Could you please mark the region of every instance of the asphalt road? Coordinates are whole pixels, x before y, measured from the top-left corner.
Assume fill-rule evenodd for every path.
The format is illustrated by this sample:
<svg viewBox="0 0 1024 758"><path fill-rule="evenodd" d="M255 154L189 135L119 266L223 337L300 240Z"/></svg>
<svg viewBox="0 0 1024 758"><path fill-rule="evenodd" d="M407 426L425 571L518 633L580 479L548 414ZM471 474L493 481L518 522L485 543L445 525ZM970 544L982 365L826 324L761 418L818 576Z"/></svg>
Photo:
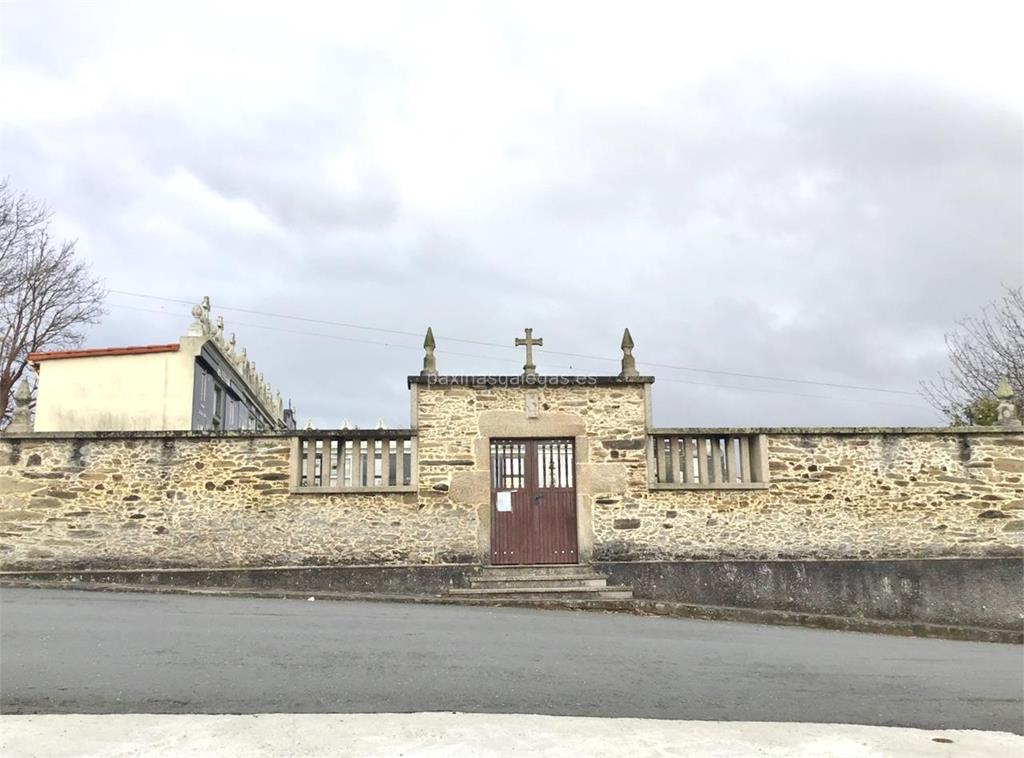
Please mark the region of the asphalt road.
<svg viewBox="0 0 1024 758"><path fill-rule="evenodd" d="M4 713L201 713L453 711L714 720L833 722L945 729L963 728L1023 732L1024 657L1019 646L903 638L816 630L593 613L405 604L277 600L5 589L0 592L0 707Z"/></svg>

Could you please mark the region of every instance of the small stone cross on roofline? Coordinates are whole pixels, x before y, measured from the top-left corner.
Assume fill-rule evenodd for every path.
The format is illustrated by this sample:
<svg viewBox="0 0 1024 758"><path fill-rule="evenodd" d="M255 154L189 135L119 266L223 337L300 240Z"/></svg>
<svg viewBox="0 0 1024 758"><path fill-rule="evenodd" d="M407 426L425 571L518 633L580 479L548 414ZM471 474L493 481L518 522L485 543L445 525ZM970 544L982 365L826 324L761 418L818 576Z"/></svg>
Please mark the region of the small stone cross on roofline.
<svg viewBox="0 0 1024 758"><path fill-rule="evenodd" d="M532 328L525 328L525 338L515 338L515 347L526 346L526 362L523 367L525 376L529 377L536 376L536 367L533 362L533 357L532 350L533 346L543 346L543 338L538 338L534 339L532 336Z"/></svg>

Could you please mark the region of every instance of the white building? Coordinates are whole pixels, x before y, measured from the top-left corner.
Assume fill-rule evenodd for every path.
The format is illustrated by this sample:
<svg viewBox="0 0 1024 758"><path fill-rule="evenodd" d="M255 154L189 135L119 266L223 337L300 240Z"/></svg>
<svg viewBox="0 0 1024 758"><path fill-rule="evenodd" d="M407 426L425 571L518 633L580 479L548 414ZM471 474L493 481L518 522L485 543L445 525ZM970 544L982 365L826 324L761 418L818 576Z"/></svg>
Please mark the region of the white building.
<svg viewBox="0 0 1024 758"><path fill-rule="evenodd" d="M243 350L236 352L234 335L225 340L222 317L211 323L209 297L192 309L194 320L188 331L177 343L125 347L30 353L29 361L36 373L37 397L33 430L38 432L272 429L294 428L294 413L284 407L279 393L274 395Z"/></svg>

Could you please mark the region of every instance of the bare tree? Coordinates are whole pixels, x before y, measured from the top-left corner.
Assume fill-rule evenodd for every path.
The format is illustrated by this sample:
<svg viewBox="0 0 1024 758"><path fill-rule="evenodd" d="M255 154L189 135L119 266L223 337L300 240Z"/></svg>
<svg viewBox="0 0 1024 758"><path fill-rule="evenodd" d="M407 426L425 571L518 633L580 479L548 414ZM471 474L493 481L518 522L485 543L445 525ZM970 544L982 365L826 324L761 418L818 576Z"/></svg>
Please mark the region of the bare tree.
<svg viewBox="0 0 1024 758"><path fill-rule="evenodd" d="M95 323L103 313L103 303L106 293L100 282L92 276L87 264L75 258L75 241L54 242L49 230L52 215L44 204L12 189L6 179L0 182L0 429L9 421L14 390L24 376L29 352L73 347L82 343L84 326Z"/></svg>
<svg viewBox="0 0 1024 758"><path fill-rule="evenodd" d="M950 358L950 369L933 381L922 383L922 391L927 400L954 424L991 424L995 422L996 411L995 388L1002 377L1008 377L1019 413L1024 405L1024 287L1007 288L1002 298L984 309L979 317L967 317L958 322L956 330L945 335Z"/></svg>

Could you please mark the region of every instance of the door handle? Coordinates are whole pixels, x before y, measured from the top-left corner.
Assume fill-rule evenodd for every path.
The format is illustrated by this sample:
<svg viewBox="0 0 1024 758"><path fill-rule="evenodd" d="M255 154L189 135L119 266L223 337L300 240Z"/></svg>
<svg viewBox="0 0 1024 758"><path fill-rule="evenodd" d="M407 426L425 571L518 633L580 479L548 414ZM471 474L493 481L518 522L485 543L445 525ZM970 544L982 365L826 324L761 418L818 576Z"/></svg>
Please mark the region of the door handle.
<svg viewBox="0 0 1024 758"><path fill-rule="evenodd" d="M534 496L534 501L535 503L540 501L543 497L544 496L539 494Z"/></svg>

